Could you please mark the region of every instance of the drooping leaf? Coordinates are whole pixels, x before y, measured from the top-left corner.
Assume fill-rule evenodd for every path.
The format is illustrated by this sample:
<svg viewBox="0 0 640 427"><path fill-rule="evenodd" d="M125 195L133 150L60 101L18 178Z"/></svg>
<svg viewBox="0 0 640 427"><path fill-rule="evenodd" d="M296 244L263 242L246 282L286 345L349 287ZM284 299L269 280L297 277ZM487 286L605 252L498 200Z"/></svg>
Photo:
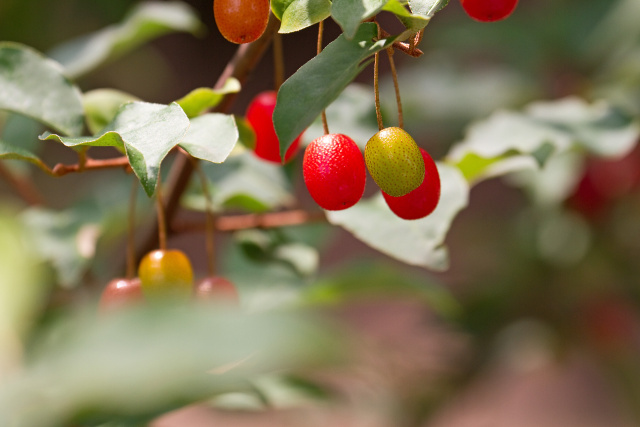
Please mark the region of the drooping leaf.
<svg viewBox="0 0 640 427"><path fill-rule="evenodd" d="M442 164L438 164L442 186L439 204L432 214L423 219L407 221L396 217L387 206L380 193L368 199L364 199L351 208L341 211L327 211L327 218L332 224L342 226L363 242L384 253L408 264L420 266L435 270L445 270L448 266L448 253L444 241L451 224L457 213L467 205L468 201L469 186L463 176L457 168Z"/></svg>
<svg viewBox="0 0 640 427"><path fill-rule="evenodd" d="M177 145L184 139L190 124L189 120L180 106L175 103L166 105L138 102L132 102L123 106L112 122L103 129L100 134L92 137L63 137L48 133L41 135L40 139L55 139L70 147L85 146L105 146L124 147L132 168L149 197L154 194L161 162L171 149Z"/></svg>
<svg viewBox="0 0 640 427"><path fill-rule="evenodd" d="M325 47L323 51L304 65L283 84L278 93L278 98L273 117L275 129L280 142L280 150L282 157L297 136L305 130L327 106L333 102L344 89L364 68L367 64L365 60L376 52L382 50L393 43L394 38L382 39L374 43L373 39L377 34L376 24L366 23L361 25L353 40L348 40L342 35Z"/></svg>
<svg viewBox="0 0 640 427"><path fill-rule="evenodd" d="M128 102L140 100L138 98L130 94L114 89L96 89L84 93L82 97L83 104L86 117L87 127L92 134L97 134L108 124L113 120L122 105Z"/></svg>
<svg viewBox="0 0 640 427"><path fill-rule="evenodd" d="M17 43L3 42L0 45L0 108L31 117L63 134L74 136L81 135L83 127L83 110L80 92L64 75L61 66L31 48Z"/></svg>
<svg viewBox="0 0 640 427"><path fill-rule="evenodd" d="M93 70L101 65L126 53L153 39L168 33L179 31L200 34L203 30L204 26L193 9L185 3L176 1L168 2L151 1L137 4L122 22L82 37L70 41L52 50L49 55L65 66L65 75L75 79Z"/></svg>
<svg viewBox="0 0 640 427"><path fill-rule="evenodd" d="M32 151L19 147L15 146L4 141L0 139L0 159L13 160L20 160L29 162L37 166L44 171L49 171L49 169L45 163L36 155Z"/></svg>
<svg viewBox="0 0 640 427"><path fill-rule="evenodd" d="M183 140L179 145L194 157L214 163L221 163L228 157L238 140L238 130L233 115L227 115L219 113L211 113L196 117L191 120L191 124Z"/></svg>
<svg viewBox="0 0 640 427"><path fill-rule="evenodd" d="M195 117L216 106L223 98L226 94L239 92L241 88L240 83L236 78L229 78L222 87L218 89L206 88L199 88L195 89L180 99L176 101L183 109L189 118Z"/></svg>
<svg viewBox="0 0 640 427"><path fill-rule="evenodd" d="M331 15L331 1L327 0L294 0L286 6L281 17L282 22L279 31L281 33L289 33L301 30L319 22L327 18Z"/></svg>

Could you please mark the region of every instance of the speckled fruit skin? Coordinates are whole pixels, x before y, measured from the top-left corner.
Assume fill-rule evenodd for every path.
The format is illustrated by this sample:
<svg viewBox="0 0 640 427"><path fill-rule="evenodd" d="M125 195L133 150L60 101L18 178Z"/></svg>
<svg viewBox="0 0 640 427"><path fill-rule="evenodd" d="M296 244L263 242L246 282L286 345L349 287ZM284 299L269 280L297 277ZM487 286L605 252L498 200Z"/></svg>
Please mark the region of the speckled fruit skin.
<svg viewBox="0 0 640 427"><path fill-rule="evenodd" d="M350 207L359 201L363 194L366 181L365 163L359 148L353 140L344 134L329 134L320 137L311 142L306 148L303 160L303 174L305 183L309 192L318 205L327 210L342 210Z"/></svg>
<svg viewBox="0 0 640 427"><path fill-rule="evenodd" d="M375 134L367 143L364 156L367 168L372 177L381 190L390 195L396 197L402 196L417 188L423 181L425 173L424 162L419 148L412 137L403 129L396 127L390 127L382 130Z"/></svg>
<svg viewBox="0 0 640 427"><path fill-rule="evenodd" d="M461 0L462 6L469 16L474 19L481 22L492 22L504 19L510 15L514 10L519 0Z"/></svg>
<svg viewBox="0 0 640 427"><path fill-rule="evenodd" d="M248 43L257 40L264 32L268 22L270 10L270 0L214 0L213 5L214 16L217 27L224 38L231 42L238 44Z"/></svg>
<svg viewBox="0 0 640 427"><path fill-rule="evenodd" d="M222 304L230 306L239 306L240 300L238 292L235 285L229 280L220 276L214 276L212 277L205 277L197 282L195 288L195 294L196 300L204 302L209 302L218 304Z"/></svg>
<svg viewBox="0 0 640 427"><path fill-rule="evenodd" d="M193 273L190 261L184 253L178 250L156 250L149 253L141 260L138 271L142 289L145 297L155 299L171 299L175 298L182 299L191 297L193 290Z"/></svg>
<svg viewBox="0 0 640 427"><path fill-rule="evenodd" d="M109 282L102 292L99 302L98 309L100 313L105 313L112 312L137 305L144 302L144 298L141 287L141 281L137 278L130 279L122 278L118 278Z"/></svg>
<svg viewBox="0 0 640 427"><path fill-rule="evenodd" d="M275 91L266 91L258 94L250 103L246 112L246 118L254 130L256 135L255 147L254 151L257 156L265 160L281 164L279 141L276 134L272 118L276 103L277 95ZM288 162L297 152L300 146L301 134L294 141L285 154L285 162Z"/></svg>
<svg viewBox="0 0 640 427"><path fill-rule="evenodd" d="M425 176L421 185L414 190L403 196L397 197L393 197L383 192L383 196L391 211L399 217L406 220L413 220L426 217L434 211L439 201L441 192L441 185L439 173L436 165L432 158L424 149L420 148L421 153L424 160L425 168Z"/></svg>

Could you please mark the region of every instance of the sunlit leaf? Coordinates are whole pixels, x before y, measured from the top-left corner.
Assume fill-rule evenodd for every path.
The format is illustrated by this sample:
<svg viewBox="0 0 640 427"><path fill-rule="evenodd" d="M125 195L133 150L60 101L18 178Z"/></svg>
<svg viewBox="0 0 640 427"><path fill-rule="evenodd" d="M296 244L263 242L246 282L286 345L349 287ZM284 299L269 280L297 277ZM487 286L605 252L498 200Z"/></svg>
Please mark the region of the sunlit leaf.
<svg viewBox="0 0 640 427"><path fill-rule="evenodd" d="M331 10L331 16L340 26L344 32L344 36L348 39L352 39L355 35L358 28L361 22L376 15L390 0L333 0Z"/></svg>
<svg viewBox="0 0 640 427"><path fill-rule="evenodd" d="M233 116L219 113L210 113L193 118L187 134L179 145L194 157L214 163L222 163L231 152L238 140L238 131Z"/></svg>
<svg viewBox="0 0 640 427"><path fill-rule="evenodd" d="M333 102L344 89L364 68L368 64L365 60L376 52L387 47L393 43L393 39L382 39L374 43L373 39L377 34L376 24L366 23L361 25L353 40L348 40L342 35L325 47L323 51L304 65L282 85L278 93L278 98L273 117L275 127L280 143L280 150L282 157L297 136L305 130L327 106Z"/></svg>
<svg viewBox="0 0 640 427"><path fill-rule="evenodd" d="M342 226L363 242L384 253L408 264L420 266L435 270L444 270L448 268L448 252L443 242L456 214L468 204L469 186L457 168L439 163L438 167L442 185L440 200L435 212L423 219L409 221L398 218L390 211L381 194L365 199L348 209L341 211L327 211L327 217L332 224Z"/></svg>
<svg viewBox="0 0 640 427"><path fill-rule="evenodd" d="M241 88L238 80L234 78L229 78L222 87L218 89L206 88L198 88L193 90L183 97L176 101L183 109L189 118L195 117L216 106L223 99L226 94L235 93L239 92Z"/></svg>
<svg viewBox="0 0 640 427"><path fill-rule="evenodd" d="M64 75L61 66L31 48L17 43L0 42L0 108L31 117L63 134L74 136L82 134L83 126L83 110L80 92Z"/></svg>
<svg viewBox="0 0 640 427"><path fill-rule="evenodd" d="M413 13L426 16L428 18L432 17L435 13L447 6L450 0L409 0L409 5Z"/></svg>
<svg viewBox="0 0 640 427"><path fill-rule="evenodd" d="M200 34L205 26L199 20L195 11L184 2L155 2L151 1L141 3L135 6L125 19L120 23L68 42L52 50L49 55L64 66L66 75L72 78L77 78L149 41L168 33L179 31Z"/></svg>
<svg viewBox="0 0 640 427"><path fill-rule="evenodd" d="M294 0L286 6L281 17L282 22L279 31L281 33L289 33L301 30L319 22L329 17L331 13L331 2L328 0Z"/></svg>
<svg viewBox="0 0 640 427"><path fill-rule="evenodd" d="M161 162L171 149L182 141L189 127L190 123L183 110L175 103L168 105L137 102L133 102L123 106L112 122L103 129L100 134L92 137L63 137L48 133L42 134L41 139L55 139L70 147L87 146L105 146L124 147L132 168L149 197L154 194Z"/></svg>

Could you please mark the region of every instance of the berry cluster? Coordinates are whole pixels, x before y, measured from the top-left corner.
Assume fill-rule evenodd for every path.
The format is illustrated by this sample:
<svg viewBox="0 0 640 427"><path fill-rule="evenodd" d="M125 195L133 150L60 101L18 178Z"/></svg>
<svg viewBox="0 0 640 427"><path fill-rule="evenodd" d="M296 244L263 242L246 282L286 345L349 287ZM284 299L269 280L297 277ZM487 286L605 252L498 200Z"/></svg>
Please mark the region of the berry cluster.
<svg viewBox="0 0 640 427"><path fill-rule="evenodd" d="M181 250L155 250L147 254L141 261L138 268L138 277L131 279L120 278L112 280L103 290L99 303L99 310L104 313L148 302L168 301L187 302L193 299L220 304L235 306L239 305L239 297L238 292L234 284L226 278L218 276L206 277L194 283L192 266L188 258Z"/></svg>

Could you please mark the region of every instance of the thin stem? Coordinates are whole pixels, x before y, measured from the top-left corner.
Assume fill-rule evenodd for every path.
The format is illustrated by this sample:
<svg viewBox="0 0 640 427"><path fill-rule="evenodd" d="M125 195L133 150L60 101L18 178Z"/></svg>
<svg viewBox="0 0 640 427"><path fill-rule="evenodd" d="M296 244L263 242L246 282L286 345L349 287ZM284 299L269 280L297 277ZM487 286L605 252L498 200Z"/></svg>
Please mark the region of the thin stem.
<svg viewBox="0 0 640 427"><path fill-rule="evenodd" d="M87 156L87 152L88 148L86 147L80 147L78 150L78 172L80 172L84 171L87 161L88 157Z"/></svg>
<svg viewBox="0 0 640 427"><path fill-rule="evenodd" d="M228 232L253 228L275 228L299 225L315 222L326 221L326 217L323 212L310 212L303 210L292 210L288 211L274 212L260 214L251 214L224 216L215 218L215 227L217 231ZM206 224L201 221L185 221L175 224L174 231L181 233L188 232L199 232L206 228Z"/></svg>
<svg viewBox="0 0 640 427"><path fill-rule="evenodd" d="M387 52L388 56L392 75L396 97L398 114L398 125L400 128L404 128L403 113L401 99L396 69L395 64L393 57L393 49L388 47Z"/></svg>
<svg viewBox="0 0 640 427"><path fill-rule="evenodd" d="M323 44L324 20L320 20L318 29L317 46L317 53L318 55L322 52ZM329 134L329 130L327 118L324 108L321 113L321 118L323 126L323 130L325 135Z"/></svg>
<svg viewBox="0 0 640 427"><path fill-rule="evenodd" d="M384 128L381 114L380 100L379 87L379 54L377 51L374 56L374 92L375 104L376 116L379 130L382 130Z"/></svg>
<svg viewBox="0 0 640 427"><path fill-rule="evenodd" d="M417 44L415 41L412 43L400 42L397 41L393 43L392 47L396 50L400 51L410 56L415 57L419 57L425 53L417 48ZM391 34L380 28L381 33L381 37L389 37ZM418 32L418 44L420 39L421 40L423 32ZM413 49L411 46L413 44Z"/></svg>
<svg viewBox="0 0 640 427"><path fill-rule="evenodd" d="M276 92L277 92L284 81L285 74L284 59L282 43L282 38L279 33L275 33L273 37L273 44L274 66L274 88Z"/></svg>
<svg viewBox="0 0 640 427"><path fill-rule="evenodd" d="M0 176L10 184L18 195L29 205L34 206L44 204L44 199L37 188L29 178L19 176L9 169L0 161Z"/></svg>
<svg viewBox="0 0 640 427"><path fill-rule="evenodd" d="M205 199L205 244L208 257L207 261L207 265L209 276L215 276L216 272L215 265L215 227L214 223L215 219L213 211L213 205L211 195L209 191L208 180L198 160L192 157L191 158L192 164L199 178Z"/></svg>
<svg viewBox="0 0 640 427"><path fill-rule="evenodd" d="M87 157L84 162L84 165L77 164L67 165L59 163L51 170L51 174L58 177L63 176L69 173L82 172L88 170L115 168L130 168L128 157L124 156L120 157L101 160L97 160Z"/></svg>
<svg viewBox="0 0 640 427"><path fill-rule="evenodd" d="M135 219L138 183L138 179L134 176L132 180L132 185L130 194L128 216L127 241L127 254L126 277L130 279L134 277L136 268L135 245Z"/></svg>
<svg viewBox="0 0 640 427"><path fill-rule="evenodd" d="M165 214L164 209L162 198L162 184L161 177L159 174L156 191L156 207L157 211L158 231L158 238L159 248L162 250L166 250L167 231Z"/></svg>

